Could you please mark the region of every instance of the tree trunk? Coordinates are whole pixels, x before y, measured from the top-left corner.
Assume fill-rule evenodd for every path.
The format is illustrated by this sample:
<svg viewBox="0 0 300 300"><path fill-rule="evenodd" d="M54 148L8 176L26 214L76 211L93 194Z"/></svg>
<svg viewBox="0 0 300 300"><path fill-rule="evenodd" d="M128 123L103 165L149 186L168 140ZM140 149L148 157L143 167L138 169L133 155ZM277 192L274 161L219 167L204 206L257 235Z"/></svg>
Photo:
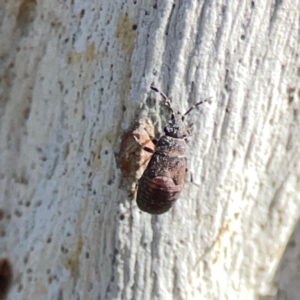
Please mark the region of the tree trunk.
<svg viewBox="0 0 300 300"><path fill-rule="evenodd" d="M300 1L166 1L45 1L5 1L0 8L1 115L0 128L1 149L0 164L1 204L0 218L1 230L0 294L8 293L7 299L237 299L280 299L280 291L293 289L294 295L300 295L299 286L287 281L273 282L273 278L289 238L299 217L300 199L300 46ZM139 210L134 200L127 196L130 185L134 186L142 170L130 175L119 168L119 149L124 132L142 117L153 122L156 137L169 116L161 97L150 90L152 82L172 99L172 105L183 112L200 100L212 96L211 104L204 104L187 117L194 125L188 151L188 167L193 175L194 184L186 177L185 186L174 208L162 215L152 216ZM299 264L299 255L290 255L295 264ZM295 243L299 254L300 243Z"/></svg>

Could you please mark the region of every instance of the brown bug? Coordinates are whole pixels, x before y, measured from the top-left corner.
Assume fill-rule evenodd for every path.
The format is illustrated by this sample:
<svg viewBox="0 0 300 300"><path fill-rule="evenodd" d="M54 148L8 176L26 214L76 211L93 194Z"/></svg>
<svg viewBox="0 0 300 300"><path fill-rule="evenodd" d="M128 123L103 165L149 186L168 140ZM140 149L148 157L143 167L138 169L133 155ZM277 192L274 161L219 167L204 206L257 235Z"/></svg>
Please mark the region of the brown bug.
<svg viewBox="0 0 300 300"><path fill-rule="evenodd" d="M165 135L161 136L157 142L153 141L156 146L154 150L144 147L145 150L153 154L149 163L138 183L137 198L137 206L143 211L152 214L161 214L167 212L178 198L180 193L184 186L184 178L187 171L186 145L188 141L187 137L190 135L190 131L192 124L187 127L184 123L184 117L188 114L196 107L210 100L210 97L197 103L186 111L183 115L179 112L175 113L171 107L170 101L166 95L153 86L151 86L151 89L161 94L165 101L172 111L171 119L168 124L164 129Z"/></svg>
<svg viewBox="0 0 300 300"><path fill-rule="evenodd" d="M136 191L136 182L142 175L145 170L154 150L155 146L152 141L149 135L154 135L154 129L153 125L149 122L147 118L143 118L137 121L123 134L119 152L119 163L120 169L123 175L127 180L130 185L128 192L128 197L133 197Z"/></svg>
<svg viewBox="0 0 300 300"><path fill-rule="evenodd" d="M155 147L149 135L153 136L154 132L154 127L149 122L146 118L143 118L137 121L126 131L122 137L119 153L119 162L120 168L124 177L128 178L136 182L142 175L150 159L152 154ZM141 167L145 165L144 169ZM143 150L147 149L148 151Z"/></svg>

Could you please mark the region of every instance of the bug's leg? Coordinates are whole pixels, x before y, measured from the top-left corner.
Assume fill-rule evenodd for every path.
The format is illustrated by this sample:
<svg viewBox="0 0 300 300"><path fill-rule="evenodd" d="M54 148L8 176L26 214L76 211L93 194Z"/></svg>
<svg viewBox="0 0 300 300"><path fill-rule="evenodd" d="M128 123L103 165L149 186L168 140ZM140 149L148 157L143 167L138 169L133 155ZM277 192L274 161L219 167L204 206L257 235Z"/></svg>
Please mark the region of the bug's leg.
<svg viewBox="0 0 300 300"><path fill-rule="evenodd" d="M153 139L151 139L154 145L157 145L158 139L157 140L154 136Z"/></svg>
<svg viewBox="0 0 300 300"><path fill-rule="evenodd" d="M127 191L127 197L131 199L133 199L135 197L138 187L138 183L136 182L135 184L131 186L130 190Z"/></svg>
<svg viewBox="0 0 300 300"><path fill-rule="evenodd" d="M144 128L144 129L147 133L154 145L156 145L158 141L153 135L151 135L147 129L148 128Z"/></svg>
<svg viewBox="0 0 300 300"><path fill-rule="evenodd" d="M194 124L192 123L190 123L190 125L189 123L186 129L186 130L188 134L188 136L190 136L192 132L192 128ZM187 137L184 138L184 139L186 143L189 143L189 141Z"/></svg>
<svg viewBox="0 0 300 300"><path fill-rule="evenodd" d="M133 134L133 137L138 144L142 147L142 149L150 153L154 153L156 151L154 150L149 147L145 146L150 140L150 139L144 142L145 143L140 143L138 139L138 134Z"/></svg>
<svg viewBox="0 0 300 300"><path fill-rule="evenodd" d="M200 184L194 182L193 173L186 168L185 172L186 170L186 173L189 173L190 177L190 182L195 185L199 187L200 187Z"/></svg>
<svg viewBox="0 0 300 300"><path fill-rule="evenodd" d="M151 157L148 157L141 163L141 166L143 166L148 163ZM153 152L150 152L150 153L153 153ZM148 150L147 152L149 152ZM145 150L146 151L146 150Z"/></svg>
<svg viewBox="0 0 300 300"><path fill-rule="evenodd" d="M127 192L127 196L128 198L133 200L137 191L137 183L134 187L132 186Z"/></svg>
<svg viewBox="0 0 300 300"><path fill-rule="evenodd" d="M142 147L144 151L145 150L146 152L153 153L156 151L150 148L145 146L146 147Z"/></svg>

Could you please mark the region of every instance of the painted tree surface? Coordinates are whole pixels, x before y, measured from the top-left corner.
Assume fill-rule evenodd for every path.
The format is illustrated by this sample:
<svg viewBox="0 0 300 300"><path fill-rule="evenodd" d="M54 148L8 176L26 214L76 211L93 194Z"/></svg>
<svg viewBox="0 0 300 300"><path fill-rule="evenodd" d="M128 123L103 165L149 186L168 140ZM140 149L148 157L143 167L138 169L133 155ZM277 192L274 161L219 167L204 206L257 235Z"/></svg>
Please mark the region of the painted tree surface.
<svg viewBox="0 0 300 300"><path fill-rule="evenodd" d="M67 1L7 0L0 5L0 148L0 184L1 188L0 233L0 297L10 299L257 299L299 299L299 236L300 180L300 0L288 1L177 1L163 0L125 1ZM128 195L129 181L120 170L119 149L123 133L141 119L152 122L158 137L169 115L160 96L150 91L152 82L172 99L172 105L183 111L201 99L212 96L211 104L205 104L188 116L194 127L188 150L188 165L195 183L186 176L185 187L173 210L157 217L142 213ZM128 155L128 159L135 159L135 155Z"/></svg>

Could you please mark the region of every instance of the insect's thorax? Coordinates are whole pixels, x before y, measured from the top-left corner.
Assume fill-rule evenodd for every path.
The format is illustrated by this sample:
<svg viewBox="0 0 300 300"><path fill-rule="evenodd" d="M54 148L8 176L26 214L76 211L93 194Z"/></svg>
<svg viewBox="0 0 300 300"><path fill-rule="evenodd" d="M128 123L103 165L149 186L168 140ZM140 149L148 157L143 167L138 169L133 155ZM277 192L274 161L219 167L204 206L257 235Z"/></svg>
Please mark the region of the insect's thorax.
<svg viewBox="0 0 300 300"><path fill-rule="evenodd" d="M171 156L185 156L186 154L186 143L184 139L180 139L164 135L159 140L156 146L155 151L161 152L165 152L167 154Z"/></svg>

